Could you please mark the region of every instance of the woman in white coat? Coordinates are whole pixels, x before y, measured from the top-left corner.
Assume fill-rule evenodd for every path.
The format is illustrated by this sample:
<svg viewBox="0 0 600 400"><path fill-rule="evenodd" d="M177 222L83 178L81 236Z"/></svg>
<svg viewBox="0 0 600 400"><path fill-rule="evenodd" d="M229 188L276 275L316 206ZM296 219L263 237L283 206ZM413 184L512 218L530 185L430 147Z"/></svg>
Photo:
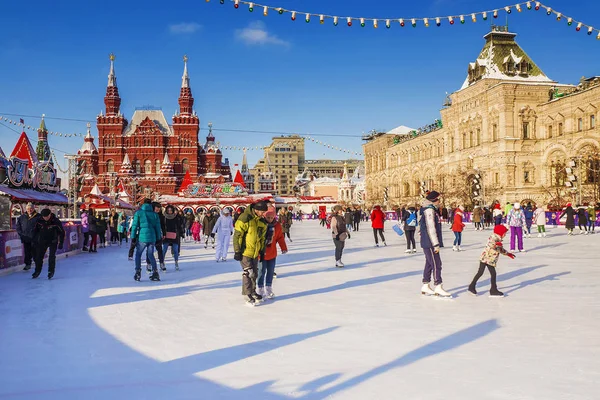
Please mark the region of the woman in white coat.
<svg viewBox="0 0 600 400"><path fill-rule="evenodd" d="M232 216L231 218L230 213L228 207L221 211L221 215L216 222L214 227L211 233L216 234L217 247L216 245L216 253L215 257L217 262L222 261L226 261L227 257L228 250L234 229Z"/></svg>

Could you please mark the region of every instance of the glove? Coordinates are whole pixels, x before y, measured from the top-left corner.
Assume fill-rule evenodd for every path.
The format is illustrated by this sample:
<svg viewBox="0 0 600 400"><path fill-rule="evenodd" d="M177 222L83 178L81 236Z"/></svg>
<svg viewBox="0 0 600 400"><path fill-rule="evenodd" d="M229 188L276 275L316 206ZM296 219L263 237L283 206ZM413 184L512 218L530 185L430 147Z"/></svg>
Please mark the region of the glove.
<svg viewBox="0 0 600 400"><path fill-rule="evenodd" d="M59 242L58 245L58 249L63 249L63 242Z"/></svg>
<svg viewBox="0 0 600 400"><path fill-rule="evenodd" d="M434 250L434 253L438 254L440 250L439 246L435 246L437 247L434 247L433 252Z"/></svg>
<svg viewBox="0 0 600 400"><path fill-rule="evenodd" d="M338 240L339 242L340 238L340 235L339 234L335 236L335 240Z"/></svg>
<svg viewBox="0 0 600 400"><path fill-rule="evenodd" d="M510 258L513 259L515 259L516 256L514 255L516 254L510 253L505 254Z"/></svg>
<svg viewBox="0 0 600 400"><path fill-rule="evenodd" d="M289 251L282 251L281 255L282 254L285 254Z"/></svg>
<svg viewBox="0 0 600 400"><path fill-rule="evenodd" d="M496 244L495 242L496 246L502 247L503 243L501 242L496 242Z"/></svg>
<svg viewBox="0 0 600 400"><path fill-rule="evenodd" d="M239 261L243 260L242 259L242 253L240 252L235 252L234 256L234 260Z"/></svg>
<svg viewBox="0 0 600 400"><path fill-rule="evenodd" d="M233 235L233 232L230 232L230 235Z"/></svg>

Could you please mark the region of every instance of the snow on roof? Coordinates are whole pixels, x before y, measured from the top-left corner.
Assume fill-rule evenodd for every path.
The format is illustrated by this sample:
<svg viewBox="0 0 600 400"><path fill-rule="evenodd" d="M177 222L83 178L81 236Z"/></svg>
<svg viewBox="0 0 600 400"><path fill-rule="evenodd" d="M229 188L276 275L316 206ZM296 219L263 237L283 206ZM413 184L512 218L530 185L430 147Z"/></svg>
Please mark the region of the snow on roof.
<svg viewBox="0 0 600 400"><path fill-rule="evenodd" d="M125 131L125 135L128 136L133 134L138 126L147 118L151 120L164 135L172 136L173 134L172 130L163 114L162 110L136 110L133 115L131 120Z"/></svg>
<svg viewBox="0 0 600 400"><path fill-rule="evenodd" d="M410 132L415 130L415 129L402 125L401 125L387 132L387 134L398 135L405 135L410 133Z"/></svg>

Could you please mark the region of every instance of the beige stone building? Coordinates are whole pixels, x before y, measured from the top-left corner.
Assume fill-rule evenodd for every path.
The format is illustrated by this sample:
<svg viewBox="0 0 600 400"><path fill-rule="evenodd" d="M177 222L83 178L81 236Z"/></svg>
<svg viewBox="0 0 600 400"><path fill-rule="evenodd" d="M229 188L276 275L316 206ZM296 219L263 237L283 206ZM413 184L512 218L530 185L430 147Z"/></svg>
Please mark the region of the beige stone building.
<svg viewBox="0 0 600 400"><path fill-rule="evenodd" d="M562 205L567 202L599 202L600 163L599 159L600 133L597 122L600 105L600 78L582 78L579 85L561 85L547 77L514 40L516 35L507 31L504 27L492 27L492 31L485 36L486 43L476 60L468 65L466 79L461 89L448 96L441 112L441 120L423 129L399 134L372 134L363 145L365 156L367 204L384 203L384 189L388 194L387 206L421 201L424 190L437 190L444 193L446 204L488 204L497 199L504 203L508 201L531 201L547 205ZM578 180L569 188L569 178Z"/></svg>
<svg viewBox="0 0 600 400"><path fill-rule="evenodd" d="M284 196L295 196L294 187L298 174L305 173L316 178L328 178L340 180L344 172L345 164L349 173L353 174L355 170L363 164L363 160L305 160L305 139L297 134L287 136L274 137L271 144L264 148L264 155L249 172L254 178L254 187L257 192L267 192ZM337 197L337 185L333 185L331 191L324 186L320 191L324 193L319 195Z"/></svg>

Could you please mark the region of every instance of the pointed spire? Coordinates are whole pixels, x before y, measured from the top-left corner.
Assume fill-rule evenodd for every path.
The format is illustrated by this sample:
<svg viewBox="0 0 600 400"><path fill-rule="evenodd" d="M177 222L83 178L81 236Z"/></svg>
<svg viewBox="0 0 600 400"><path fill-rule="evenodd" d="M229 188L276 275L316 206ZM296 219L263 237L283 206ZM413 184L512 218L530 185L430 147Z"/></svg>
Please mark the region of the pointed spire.
<svg viewBox="0 0 600 400"><path fill-rule="evenodd" d="M117 85L117 81L116 76L114 70L114 61L116 57L112 52L109 56L110 62L110 71L108 77L108 85L106 86L112 87L116 87Z"/></svg>
<svg viewBox="0 0 600 400"><path fill-rule="evenodd" d="M96 183L90 192L90 194L98 196L101 196L102 194L102 193L99 188L97 184Z"/></svg>
<svg viewBox="0 0 600 400"><path fill-rule="evenodd" d="M45 132L47 132L47 130L44 119L45 115L46 114L42 114L42 117L38 131Z"/></svg>
<svg viewBox="0 0 600 400"><path fill-rule="evenodd" d="M90 154L97 153L97 149L94 143L94 139L92 135L91 134L91 124L87 122L87 133L84 139L84 143L79 151L79 154L83 154L88 153Z"/></svg>
<svg viewBox="0 0 600 400"><path fill-rule="evenodd" d="M167 152L165 152L162 164L160 169L159 174L164 175L170 175L174 173L174 169L172 163L171 163Z"/></svg>
<svg viewBox="0 0 600 400"><path fill-rule="evenodd" d="M187 63L188 59L187 55L184 55L183 59L184 61L184 72L182 78L182 88L189 88L189 79L187 67Z"/></svg>
<svg viewBox="0 0 600 400"><path fill-rule="evenodd" d="M119 173L124 174L132 174L135 172L134 171L127 153L126 153L123 160Z"/></svg>
<svg viewBox="0 0 600 400"><path fill-rule="evenodd" d="M243 150L243 157L241 170L243 174L244 173L248 172L247 154L247 150L245 147Z"/></svg>

